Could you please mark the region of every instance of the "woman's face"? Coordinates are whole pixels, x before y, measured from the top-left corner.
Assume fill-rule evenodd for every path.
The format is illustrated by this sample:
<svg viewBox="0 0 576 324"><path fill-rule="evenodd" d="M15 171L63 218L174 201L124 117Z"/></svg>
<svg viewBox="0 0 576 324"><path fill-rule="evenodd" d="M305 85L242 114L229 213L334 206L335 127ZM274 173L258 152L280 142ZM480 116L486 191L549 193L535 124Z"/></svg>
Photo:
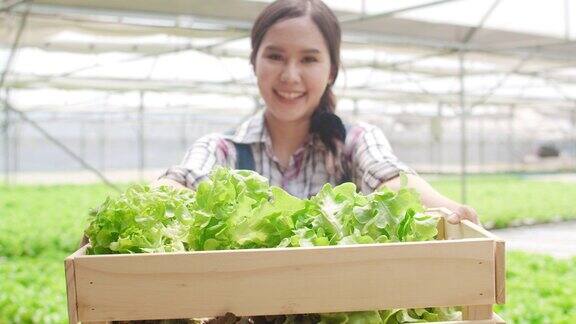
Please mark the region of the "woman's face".
<svg viewBox="0 0 576 324"><path fill-rule="evenodd" d="M255 72L260 93L266 103L267 109L266 113L271 117L282 122L307 122L318 104L328 84L332 82L330 74L331 66L330 57L326 43L320 31L309 17L299 17L281 21L270 27L263 39L255 60Z"/></svg>

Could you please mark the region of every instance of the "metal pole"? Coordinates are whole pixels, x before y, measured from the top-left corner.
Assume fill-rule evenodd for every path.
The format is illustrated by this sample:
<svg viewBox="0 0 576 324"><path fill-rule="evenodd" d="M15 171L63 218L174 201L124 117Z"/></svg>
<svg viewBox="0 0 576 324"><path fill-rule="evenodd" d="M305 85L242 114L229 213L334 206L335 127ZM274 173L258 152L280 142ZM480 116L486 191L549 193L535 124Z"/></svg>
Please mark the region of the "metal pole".
<svg viewBox="0 0 576 324"><path fill-rule="evenodd" d="M188 116L188 111L185 111L181 116L181 122L180 141L180 145L181 151L186 152L187 148L187 136Z"/></svg>
<svg viewBox="0 0 576 324"><path fill-rule="evenodd" d="M4 112L4 120L2 129L4 149L4 181L7 186L10 182L10 140L9 136L10 122L10 113L8 105L9 95L8 89L5 89ZM4 70L0 76L0 90L4 88L5 81L7 76L10 72L11 67L20 42L21 37L26 25L29 12L29 5L23 15L20 21L20 24L17 31L16 36L12 44ZM4 8L7 12L12 7L8 6Z"/></svg>
<svg viewBox="0 0 576 324"><path fill-rule="evenodd" d="M460 113L461 111L460 120L461 144L461 168L460 172L461 196L461 202L465 204L467 200L467 152L466 119L466 114L467 114L465 98L465 75L464 56L464 52L460 50L459 55L459 74L460 92L459 96L460 106Z"/></svg>
<svg viewBox="0 0 576 324"><path fill-rule="evenodd" d="M435 158L436 133L435 135L436 129L437 120L434 116L430 118L429 119L429 160L428 164L431 170L434 164Z"/></svg>
<svg viewBox="0 0 576 324"><path fill-rule="evenodd" d="M4 163L4 182L6 186L10 184L10 142L9 136L10 118L10 111L7 104L8 98L8 89L5 92L5 100L3 100L4 119L2 125L3 144L4 158L3 165Z"/></svg>
<svg viewBox="0 0 576 324"><path fill-rule="evenodd" d="M145 165L144 149L145 151L144 142L144 108L145 110L144 103L144 92L140 90L140 102L138 112L138 137L137 141L138 149L138 170L139 180L142 182L144 178L143 172Z"/></svg>
<svg viewBox="0 0 576 324"><path fill-rule="evenodd" d="M100 170L105 171L105 166L106 158L105 159L106 150L105 152L106 146L106 137L105 139L106 131L106 119L105 112L101 112L100 119L100 126L99 147L99 155L100 153L99 160Z"/></svg>
<svg viewBox="0 0 576 324"><path fill-rule="evenodd" d="M19 164L20 142L20 121L15 120L12 124L12 173L15 177L18 173L19 169Z"/></svg>
<svg viewBox="0 0 576 324"><path fill-rule="evenodd" d="M437 132L438 132L436 140L437 148L437 172L441 173L442 172L443 160L443 112L444 104L441 102L439 102L437 108Z"/></svg>
<svg viewBox="0 0 576 324"><path fill-rule="evenodd" d="M570 0L565 0L564 3L564 17L565 29L565 33L564 37L566 41L570 41Z"/></svg>
<svg viewBox="0 0 576 324"><path fill-rule="evenodd" d="M80 132L79 136L80 140L80 157L85 160L86 158L86 143L87 139L86 132L86 124L84 120L80 123Z"/></svg>
<svg viewBox="0 0 576 324"><path fill-rule="evenodd" d="M340 19L340 23L349 23L366 20L379 18L390 17L395 15L412 11L429 7L436 6L446 3L457 1L462 1L460 0L439 0L413 6L392 10L376 14L371 15L367 15L366 10L366 5L364 0L361 4L362 6L360 15L349 18Z"/></svg>
<svg viewBox="0 0 576 324"><path fill-rule="evenodd" d="M21 37L26 25L29 12L29 5L21 18L19 27L17 32L16 37L13 42L6 64L5 68L0 78L0 89L3 88L6 78L10 71L12 64L13 60L18 49Z"/></svg>
<svg viewBox="0 0 576 324"><path fill-rule="evenodd" d="M575 107L572 111L571 117L572 131L573 151L574 166L574 170L576 173L576 101L575 103Z"/></svg>
<svg viewBox="0 0 576 324"><path fill-rule="evenodd" d="M564 13L565 33L564 37L566 41L570 41L570 28L571 30L570 21L570 0L564 0ZM573 149L574 169L576 172L576 100L575 103L575 107L572 111L571 118Z"/></svg>
<svg viewBox="0 0 576 324"><path fill-rule="evenodd" d="M485 116L479 116L479 119L478 124L479 122L478 129L479 136L478 147L479 167L480 171L485 171L485 147L484 120Z"/></svg>
<svg viewBox="0 0 576 324"><path fill-rule="evenodd" d="M514 142L514 131L513 126L514 110L514 106L510 104L509 108L509 112L507 118L507 124L508 132L507 141L508 161L509 165L508 166L509 171L514 171L514 149L515 151Z"/></svg>

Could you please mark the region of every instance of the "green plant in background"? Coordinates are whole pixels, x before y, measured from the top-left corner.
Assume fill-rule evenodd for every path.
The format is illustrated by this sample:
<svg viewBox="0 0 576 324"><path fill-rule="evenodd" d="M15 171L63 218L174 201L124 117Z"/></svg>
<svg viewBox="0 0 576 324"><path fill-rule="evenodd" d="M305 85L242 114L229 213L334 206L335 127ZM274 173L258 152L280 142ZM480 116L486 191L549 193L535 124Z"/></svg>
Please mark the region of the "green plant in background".
<svg viewBox="0 0 576 324"><path fill-rule="evenodd" d="M99 204L110 194L115 194L112 189L103 185L57 185L53 186L24 186L0 187L0 256L10 257L15 256L40 256L62 252L68 253L73 251L77 248L84 229L87 225L87 216L90 209Z"/></svg>
<svg viewBox="0 0 576 324"><path fill-rule="evenodd" d="M468 196L467 203L475 208L478 212L484 225L489 228L500 228L517 225L555 221L565 219L576 219L576 205L573 200L576 195L576 182L559 182L530 180L519 176L507 175L498 176L471 176L468 180ZM460 200L460 183L457 177L440 177L431 179L431 184L442 193L456 200Z"/></svg>
<svg viewBox="0 0 576 324"><path fill-rule="evenodd" d="M511 323L536 323L571 324L576 323L576 257L569 259L558 260L546 255L541 255L516 252L507 253L507 261L506 304L497 306L496 311Z"/></svg>
<svg viewBox="0 0 576 324"><path fill-rule="evenodd" d="M66 286L63 261L66 255L53 254L49 257L24 257L0 258L0 323L41 323L45 324L56 323L68 323L67 311Z"/></svg>
<svg viewBox="0 0 576 324"><path fill-rule="evenodd" d="M66 296L66 290L63 261L65 257L77 249L83 231L87 223L87 214L91 208L104 200L107 195L115 193L110 188L103 185L68 185L46 186L0 186L0 323L68 323Z"/></svg>

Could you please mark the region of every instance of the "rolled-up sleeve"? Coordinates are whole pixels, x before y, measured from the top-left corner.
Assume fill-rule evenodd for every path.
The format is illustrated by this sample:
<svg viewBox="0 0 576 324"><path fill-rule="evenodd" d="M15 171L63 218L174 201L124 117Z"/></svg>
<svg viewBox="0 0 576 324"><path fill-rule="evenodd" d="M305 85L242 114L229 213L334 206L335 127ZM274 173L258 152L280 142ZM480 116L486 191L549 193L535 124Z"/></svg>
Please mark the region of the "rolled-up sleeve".
<svg viewBox="0 0 576 324"><path fill-rule="evenodd" d="M173 180L191 189L196 189L198 183L207 177L215 166L224 166L233 168L235 161L235 156L234 145L227 140L220 134L210 134L198 139L187 152L184 158L180 164L171 167L159 178L165 178Z"/></svg>
<svg viewBox="0 0 576 324"><path fill-rule="evenodd" d="M413 174L417 173L402 162L395 156L387 139L381 129L373 125L364 123L360 123L350 129L350 133L346 140L345 151L349 156L348 160L353 181L363 193L367 194L374 191L385 182L396 177L402 172Z"/></svg>

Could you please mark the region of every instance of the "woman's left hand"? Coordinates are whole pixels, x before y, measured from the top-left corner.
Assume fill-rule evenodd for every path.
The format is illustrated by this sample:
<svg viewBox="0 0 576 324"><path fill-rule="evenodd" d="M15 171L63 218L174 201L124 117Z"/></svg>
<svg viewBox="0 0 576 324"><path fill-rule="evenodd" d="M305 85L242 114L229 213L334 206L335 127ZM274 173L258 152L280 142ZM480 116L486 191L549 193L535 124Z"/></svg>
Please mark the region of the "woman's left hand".
<svg viewBox="0 0 576 324"><path fill-rule="evenodd" d="M470 206L464 205L459 204L449 209L453 212L447 217L448 222L452 224L457 224L466 219L467 220L471 221L476 224L480 225L478 215L476 211Z"/></svg>

